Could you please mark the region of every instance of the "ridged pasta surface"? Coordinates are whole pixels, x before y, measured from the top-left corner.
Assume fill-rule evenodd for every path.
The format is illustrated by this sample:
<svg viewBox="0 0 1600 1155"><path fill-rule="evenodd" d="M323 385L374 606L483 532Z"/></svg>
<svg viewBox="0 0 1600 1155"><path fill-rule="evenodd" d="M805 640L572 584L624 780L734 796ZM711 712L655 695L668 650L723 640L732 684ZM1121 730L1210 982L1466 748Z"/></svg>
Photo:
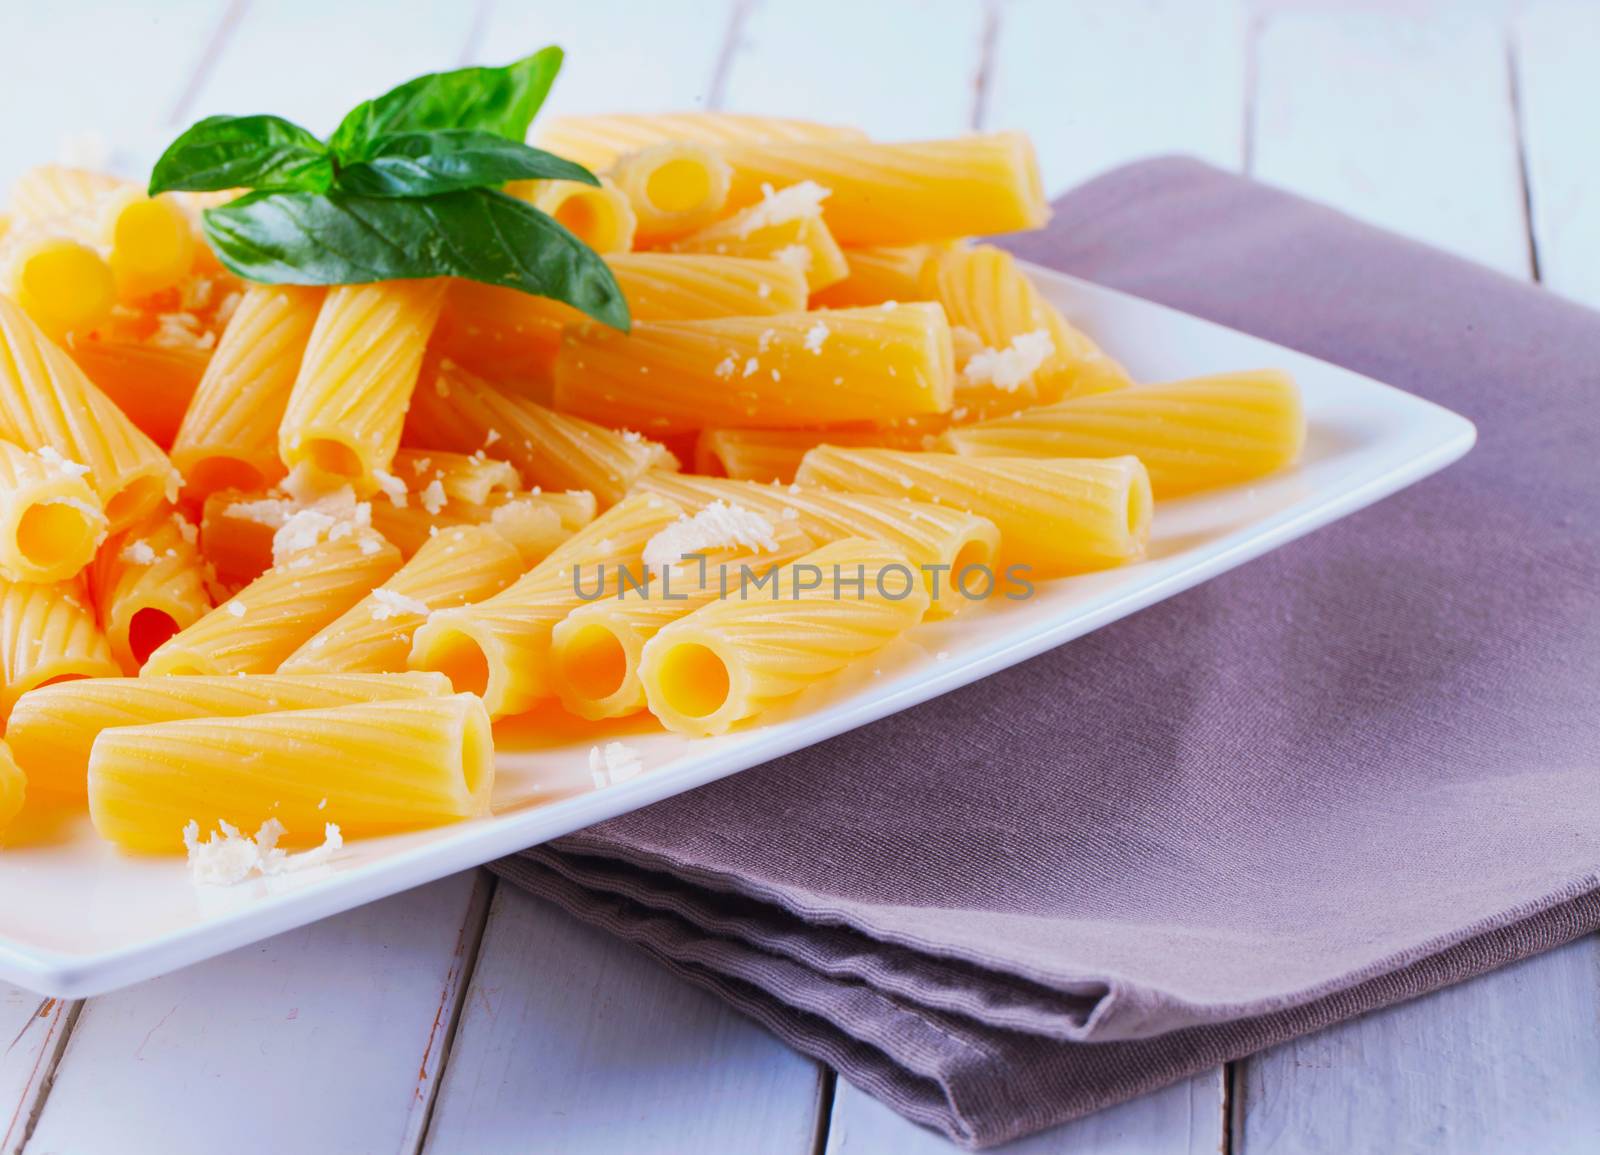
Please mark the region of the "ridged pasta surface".
<svg viewBox="0 0 1600 1155"><path fill-rule="evenodd" d="M89 574L89 588L114 658L125 674L135 675L151 653L168 639L202 619L213 607L206 585L205 564L197 547L197 529L178 512L162 509L106 542Z"/></svg>
<svg viewBox="0 0 1600 1155"><path fill-rule="evenodd" d="M271 817L286 826L285 844L319 843L325 823L336 823L346 835L374 835L435 825L487 813L493 780L492 736L481 703L470 694L216 718L200 718L110 729L97 739L90 755L88 778L90 816L101 836L129 850L168 854L181 846L182 827L194 819L204 831L226 821L252 831Z"/></svg>
<svg viewBox="0 0 1600 1155"><path fill-rule="evenodd" d="M865 134L858 129L788 118L698 112L670 114L570 116L544 119L535 127L539 146L597 171L608 168L621 155L669 141L692 141L714 145L745 141L801 141L839 139L865 139Z"/></svg>
<svg viewBox="0 0 1600 1155"><path fill-rule="evenodd" d="M675 252L774 260L787 264L805 276L810 291L815 293L845 279L849 272L846 256L819 212L804 213L782 221L771 222L758 206L751 206L674 242L671 247Z"/></svg>
<svg viewBox="0 0 1600 1155"><path fill-rule="evenodd" d="M211 359L211 351L188 346L163 346L135 340L90 337L82 340L74 339L67 351L92 382L120 408L137 427L162 447L171 446Z"/></svg>
<svg viewBox="0 0 1600 1155"><path fill-rule="evenodd" d="M106 532L107 522L98 496L85 479L70 468L7 441L0 441L0 578L10 581L54 582L73 578L89 563Z"/></svg>
<svg viewBox="0 0 1600 1155"><path fill-rule="evenodd" d="M803 271L779 260L726 256L650 252L617 255L608 262L623 291L634 320L688 320L804 311L807 305L808 286Z"/></svg>
<svg viewBox="0 0 1600 1155"><path fill-rule="evenodd" d="M18 700L7 725L7 737L19 762L37 788L75 798L84 798L91 745L101 732L111 728L190 718L240 716L273 711L320 708L366 702L449 695L449 682L437 674L408 673L391 675L203 676L160 678L97 677L54 684L29 691Z"/></svg>
<svg viewBox="0 0 1600 1155"><path fill-rule="evenodd" d="M57 679L114 676L120 673L80 581L45 584L0 582L0 722L4 721L19 697L29 689Z"/></svg>

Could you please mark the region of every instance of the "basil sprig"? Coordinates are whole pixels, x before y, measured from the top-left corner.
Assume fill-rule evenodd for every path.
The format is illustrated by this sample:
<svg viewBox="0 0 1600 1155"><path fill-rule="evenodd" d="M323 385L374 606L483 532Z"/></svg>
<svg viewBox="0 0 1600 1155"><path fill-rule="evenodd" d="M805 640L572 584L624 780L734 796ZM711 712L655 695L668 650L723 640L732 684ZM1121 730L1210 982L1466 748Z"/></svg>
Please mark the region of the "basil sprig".
<svg viewBox="0 0 1600 1155"><path fill-rule="evenodd" d="M287 120L272 116L214 116L198 122L172 143L153 168L149 192L249 189L254 191L203 213L204 233L224 266L257 282L329 285L447 276L476 280L562 301L617 329L629 329L627 302L605 262L559 223L530 204L497 191L507 181L545 178L599 183L586 168L525 144L524 138L562 63L561 49L552 46L503 68L470 68L418 77L350 111L326 142Z"/></svg>

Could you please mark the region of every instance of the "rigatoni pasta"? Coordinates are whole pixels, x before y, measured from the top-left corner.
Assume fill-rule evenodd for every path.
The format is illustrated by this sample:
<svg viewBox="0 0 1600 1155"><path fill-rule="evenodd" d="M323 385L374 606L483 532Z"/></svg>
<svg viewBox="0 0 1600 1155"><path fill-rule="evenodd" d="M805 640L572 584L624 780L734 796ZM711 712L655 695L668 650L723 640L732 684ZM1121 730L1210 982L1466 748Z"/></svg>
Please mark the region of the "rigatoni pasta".
<svg viewBox="0 0 1600 1155"><path fill-rule="evenodd" d="M56 683L28 691L17 701L7 725L7 737L17 760L37 789L71 798L85 798L90 750L100 732L119 727L194 718L242 716L273 711L324 708L358 703L445 696L451 692L448 681L438 674L411 672L391 675L347 674L228 676L197 676L166 678L97 677Z"/></svg>
<svg viewBox="0 0 1600 1155"><path fill-rule="evenodd" d="M629 197L610 180L602 178L597 186L575 181L551 180L512 182L505 191L525 200L549 215L598 253L605 254L627 252L633 245L638 227L638 221Z"/></svg>
<svg viewBox="0 0 1600 1155"><path fill-rule="evenodd" d="M117 405L130 420L160 447L171 448L213 356L210 350L190 345L165 345L93 334L71 340L67 350L89 379Z"/></svg>
<svg viewBox="0 0 1600 1155"><path fill-rule="evenodd" d="M609 168L620 156L666 142L687 141L716 146L743 141L803 141L865 138L865 133L853 127L823 124L799 119L710 112L689 112L668 114L596 115L557 117L546 120L536 129L539 146L597 171Z"/></svg>
<svg viewBox="0 0 1600 1155"><path fill-rule="evenodd" d="M637 235L642 243L658 243L688 234L715 221L728 199L732 171L719 154L706 146L686 141L671 141L619 157L608 174L628 199L638 222Z"/></svg>
<svg viewBox="0 0 1600 1155"><path fill-rule="evenodd" d="M28 784L26 776L18 766L7 743L0 741L0 836L4 835L7 828L21 811L25 802Z"/></svg>
<svg viewBox="0 0 1600 1155"><path fill-rule="evenodd" d="M125 674L134 675L158 647L205 616L213 606L207 587L205 565L197 547L197 528L180 512L163 508L108 541L98 555L88 577L89 590L115 660Z"/></svg>
<svg viewBox="0 0 1600 1155"><path fill-rule="evenodd" d="M4 722L19 697L34 687L65 679L114 676L120 673L80 581L45 584L0 582L0 725Z"/></svg>
<svg viewBox="0 0 1600 1155"><path fill-rule="evenodd" d="M0 578L15 582L53 582L75 578L92 559L108 528L98 495L90 488L81 471L49 449L31 453L12 442L0 440Z"/></svg>
<svg viewBox="0 0 1600 1155"><path fill-rule="evenodd" d="M770 195L761 201L674 242L672 247L675 252L775 260L790 266L805 276L810 291L816 293L843 280L850 274L846 256L822 217L821 204L828 191L808 181Z"/></svg>
<svg viewBox="0 0 1600 1155"><path fill-rule="evenodd" d="M95 739L88 764L89 813L99 835L125 849L150 853L173 853L186 823L197 820L205 829L233 821L250 830L273 818L285 826L287 845L319 842L325 823L332 822L351 835L375 835L442 824L488 813L494 774L492 735L482 703L469 694L215 718L197 718L107 729Z"/></svg>

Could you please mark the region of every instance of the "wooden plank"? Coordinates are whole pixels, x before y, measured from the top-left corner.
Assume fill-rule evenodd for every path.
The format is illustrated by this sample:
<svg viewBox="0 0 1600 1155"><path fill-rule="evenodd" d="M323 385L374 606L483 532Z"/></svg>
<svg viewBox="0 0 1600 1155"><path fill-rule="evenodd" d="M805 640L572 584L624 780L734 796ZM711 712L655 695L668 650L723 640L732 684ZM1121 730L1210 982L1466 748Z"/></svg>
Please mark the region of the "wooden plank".
<svg viewBox="0 0 1600 1155"><path fill-rule="evenodd" d="M1600 154L1594 146L1591 112L1600 105L1600 12L1593 5L1542 3L1525 10L1516 27L1516 57L1521 129L1533 231L1541 281L1550 289L1600 308Z"/></svg>
<svg viewBox="0 0 1600 1155"><path fill-rule="evenodd" d="M1521 277L1529 272L1529 257L1509 79L1506 41L1499 23L1482 14L1439 10L1427 17L1372 11L1291 11L1266 16L1257 41L1253 135L1254 175L1332 204L1358 216Z"/></svg>
<svg viewBox="0 0 1600 1155"><path fill-rule="evenodd" d="M384 0L272 0L250 4L183 111L185 121L220 113L243 114L269 112L286 117L321 134L329 132L350 107L416 75L460 66L468 46L475 15L474 5L456 0L418 0L399 9Z"/></svg>
<svg viewBox="0 0 1600 1155"><path fill-rule="evenodd" d="M430 1155L538 1149L580 1155L585 1152L738 1152L742 1155L809 1155L821 1089L821 1070L710 996L674 977L638 951L507 884L498 890L425 1146Z"/></svg>
<svg viewBox="0 0 1600 1155"><path fill-rule="evenodd" d="M662 111L703 107L709 102L717 70L735 11L734 0L721 0L691 5L683 2L639 4L631 0L586 0L579 4L528 3L523 0L492 0L474 47L475 59L493 63L503 62L555 42L567 52L563 69L546 106L550 115L628 111Z"/></svg>
<svg viewBox="0 0 1600 1155"><path fill-rule="evenodd" d="M1224 1136L1224 1092L1221 1068L1162 1090L1005 1146L1005 1155L1212 1155L1221 1149ZM954 1155L960 1149L937 1134L910 1123L873 1098L840 1079L837 1085L826 1155L878 1155L884 1151L902 1155Z"/></svg>
<svg viewBox="0 0 1600 1155"><path fill-rule="evenodd" d="M487 904L487 876L474 872L461 874L85 1004L62 1059L27 1152L161 1151L169 1155L202 1155L232 1144L286 1151L414 1151L432 1098Z"/></svg>
<svg viewBox="0 0 1600 1155"><path fill-rule="evenodd" d="M854 0L813 0L807 3L769 2L754 4L744 23L731 60L725 104L732 111L793 116L855 125L885 139L911 139L967 132L973 122L986 19L979 0L885 0L867 5Z"/></svg>
<svg viewBox="0 0 1600 1155"><path fill-rule="evenodd" d="M8 1155L20 1147L32 1124L76 1012L77 1004L55 999L46 999L18 988L4 986L0 988L0 1060L0 1151Z"/></svg>
<svg viewBox="0 0 1600 1155"><path fill-rule="evenodd" d="M1479 979L1281 1046L1249 1061L1237 1086L1235 1151L1243 1155L1293 1155L1300 1152L1355 1151L1439 1151L1572 1152L1600 1150L1600 1053L1594 1041L1600 1018L1600 940L1591 937Z"/></svg>
<svg viewBox="0 0 1600 1155"><path fill-rule="evenodd" d="M1014 0L999 8L983 127L1024 129L1034 137L1047 187L1052 195L1110 167L1153 154L1184 151L1228 168L1239 167L1244 155L1245 65L1244 16L1235 0L1198 4L1182 0L1126 0L1112 5L1090 0Z"/></svg>
<svg viewBox="0 0 1600 1155"><path fill-rule="evenodd" d="M105 161L131 174L147 166L169 130L167 123L193 69L203 56L227 8L226 0L169 0L159 5L130 5L117 0L67 0L57 3L20 3L0 5L0 109L5 110L5 148L0 157L0 190L5 190L22 171L36 164L62 159L63 143L75 140L89 152L106 151Z"/></svg>

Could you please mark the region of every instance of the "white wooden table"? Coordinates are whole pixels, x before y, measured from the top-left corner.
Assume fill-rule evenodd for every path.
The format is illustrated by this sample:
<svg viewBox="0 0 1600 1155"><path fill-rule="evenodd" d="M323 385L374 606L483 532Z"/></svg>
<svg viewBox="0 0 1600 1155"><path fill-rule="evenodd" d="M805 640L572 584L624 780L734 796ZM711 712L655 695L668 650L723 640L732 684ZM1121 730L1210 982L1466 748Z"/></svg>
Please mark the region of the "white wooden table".
<svg viewBox="0 0 1600 1155"><path fill-rule="evenodd" d="M555 40L570 54L551 106L570 111L704 106L852 121L884 136L920 136L1002 125L1032 132L1054 191L1138 155L1182 150L1252 174L1600 306L1600 8L1507 3L1341 4L1331 0L712 0L698 4L581 0L0 0L0 185L29 163L56 157L64 137L97 132L132 160L203 113L274 111L323 129L348 105L410 75L475 60L499 62ZM117 994L68 1005L0 986L0 1153L413 1152L881 1153L952 1150L624 947L480 873L457 876ZM1600 945L1593 937L1502 972L1288 1045L1016 1145L1015 1152L1592 1152L1600 1149Z"/></svg>

